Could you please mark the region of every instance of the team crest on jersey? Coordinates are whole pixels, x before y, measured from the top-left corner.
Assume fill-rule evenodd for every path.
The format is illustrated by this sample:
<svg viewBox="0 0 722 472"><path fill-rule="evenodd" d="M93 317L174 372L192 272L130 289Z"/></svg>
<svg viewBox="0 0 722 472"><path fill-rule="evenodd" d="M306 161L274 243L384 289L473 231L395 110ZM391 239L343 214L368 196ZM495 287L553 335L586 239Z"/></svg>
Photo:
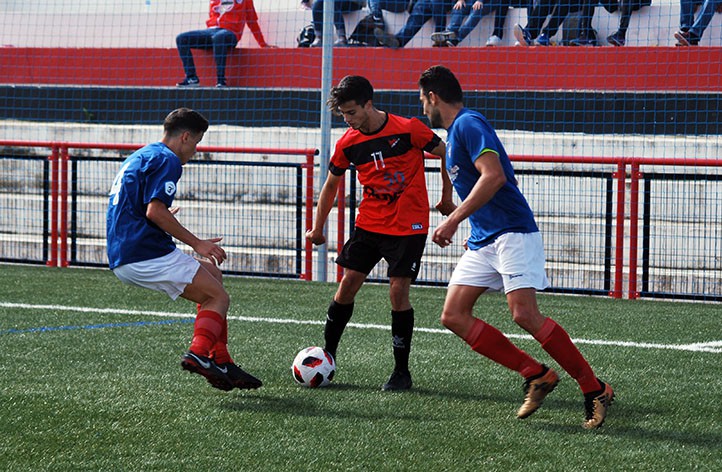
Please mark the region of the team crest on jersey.
<svg viewBox="0 0 722 472"><path fill-rule="evenodd" d="M165 183L165 193L170 196L174 195L176 191L176 186L174 182L170 181L169 181Z"/></svg>
<svg viewBox="0 0 722 472"><path fill-rule="evenodd" d="M450 179L453 183L455 181L458 175L459 169L458 165L455 165L451 167L448 172L449 174Z"/></svg>

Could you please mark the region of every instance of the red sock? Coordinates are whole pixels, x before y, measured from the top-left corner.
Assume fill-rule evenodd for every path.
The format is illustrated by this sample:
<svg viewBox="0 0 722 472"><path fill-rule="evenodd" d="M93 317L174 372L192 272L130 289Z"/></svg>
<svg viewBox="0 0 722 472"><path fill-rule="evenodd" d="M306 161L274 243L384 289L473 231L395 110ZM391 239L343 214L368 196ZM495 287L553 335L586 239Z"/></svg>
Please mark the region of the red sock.
<svg viewBox="0 0 722 472"><path fill-rule="evenodd" d="M525 352L516 347L501 331L479 319L476 319L465 340L471 347L476 352L504 366L521 374L525 378L541 373L543 369L542 365L535 360Z"/></svg>
<svg viewBox="0 0 722 472"><path fill-rule="evenodd" d="M551 355L564 370L573 378L578 382L583 393L589 393L600 389L600 385L594 373L588 363L574 344L566 331L551 318L546 319L540 330L534 336L541 344L542 348Z"/></svg>
<svg viewBox="0 0 722 472"><path fill-rule="evenodd" d="M224 320L223 328L221 333L213 347L210 352L211 356L216 363L217 364L232 363L233 361L229 353L227 348L228 336L228 325L227 320Z"/></svg>
<svg viewBox="0 0 722 472"><path fill-rule="evenodd" d="M195 322L193 338L191 343L190 350L196 354L204 356L208 356L212 348L221 334L225 323L224 317L218 313L210 310L202 310L198 312Z"/></svg>

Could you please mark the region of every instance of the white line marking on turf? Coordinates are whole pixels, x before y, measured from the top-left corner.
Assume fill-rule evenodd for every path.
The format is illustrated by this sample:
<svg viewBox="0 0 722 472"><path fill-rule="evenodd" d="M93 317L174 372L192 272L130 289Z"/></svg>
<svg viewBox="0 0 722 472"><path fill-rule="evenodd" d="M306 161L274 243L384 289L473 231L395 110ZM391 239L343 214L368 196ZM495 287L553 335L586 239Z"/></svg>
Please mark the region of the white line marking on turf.
<svg viewBox="0 0 722 472"><path fill-rule="evenodd" d="M40 305L0 302L0 307L19 309L31 309L65 311L71 311L87 313L114 314L182 318L195 318L195 314L116 309L112 308L99 308L53 305ZM645 343L626 341L617 341L582 339L572 339L577 344L585 344L607 346L629 347L647 349L660 349L699 352L722 353L722 341L716 341L688 344L671 344ZM304 320L239 316L228 316L229 320L283 324L314 325L323 325L326 321L320 320ZM390 330L390 326L377 324L348 323L348 326L361 329L367 329ZM451 334L449 330L438 328L431 328L415 327L414 331L437 334ZM508 338L530 340L534 338L530 335L506 334Z"/></svg>

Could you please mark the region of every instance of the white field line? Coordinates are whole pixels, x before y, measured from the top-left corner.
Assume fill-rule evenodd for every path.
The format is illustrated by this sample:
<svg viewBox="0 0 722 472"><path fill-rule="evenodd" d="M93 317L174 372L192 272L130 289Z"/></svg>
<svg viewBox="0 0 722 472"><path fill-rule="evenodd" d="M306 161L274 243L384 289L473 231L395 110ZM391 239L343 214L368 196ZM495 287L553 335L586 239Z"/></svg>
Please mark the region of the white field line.
<svg viewBox="0 0 722 472"><path fill-rule="evenodd" d="M151 316L173 318L195 318L193 314L181 313L129 310L110 308L100 308L54 305L36 305L17 303L0 302L0 307L16 309L25 309L81 312L86 313L136 315L141 316ZM611 346L647 349L657 349L717 353L722 353L722 341L716 341L688 344L670 344L646 343L627 341L616 341L575 338L573 343L606 346ZM249 322L307 325L323 325L325 320L304 320L240 316L228 316L229 320ZM347 326L362 329L390 330L390 325L352 323ZM449 330L438 328L432 328L414 327L415 332L439 334L451 334ZM533 339L532 335L506 334L509 338L529 340Z"/></svg>

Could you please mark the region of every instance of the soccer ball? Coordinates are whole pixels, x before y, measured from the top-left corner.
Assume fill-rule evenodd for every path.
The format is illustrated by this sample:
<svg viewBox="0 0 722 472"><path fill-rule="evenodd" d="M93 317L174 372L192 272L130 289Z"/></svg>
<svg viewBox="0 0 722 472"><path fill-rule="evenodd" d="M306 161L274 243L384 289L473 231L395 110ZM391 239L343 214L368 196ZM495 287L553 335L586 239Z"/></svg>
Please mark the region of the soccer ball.
<svg viewBox="0 0 722 472"><path fill-rule="evenodd" d="M299 384L306 387L314 388L328 386L333 379L336 369L333 357L321 347L313 346L301 350L296 356L291 367L294 380Z"/></svg>

